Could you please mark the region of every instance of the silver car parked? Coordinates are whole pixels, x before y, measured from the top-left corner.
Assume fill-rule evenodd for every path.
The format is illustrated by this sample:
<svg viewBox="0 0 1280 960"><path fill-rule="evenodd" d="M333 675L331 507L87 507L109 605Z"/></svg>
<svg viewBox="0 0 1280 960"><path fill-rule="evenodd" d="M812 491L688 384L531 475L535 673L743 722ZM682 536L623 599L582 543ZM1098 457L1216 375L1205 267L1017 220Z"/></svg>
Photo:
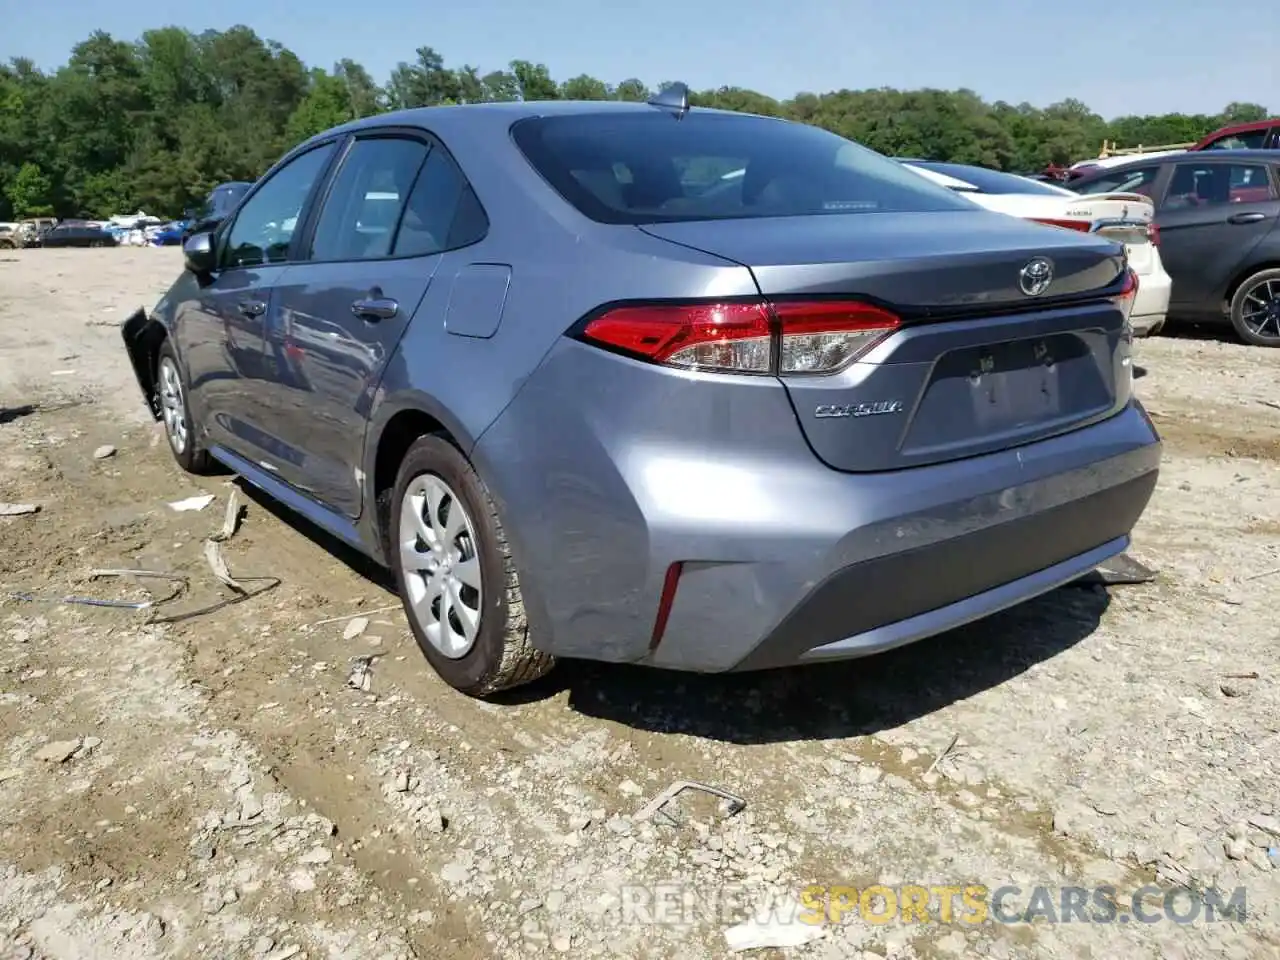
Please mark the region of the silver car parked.
<svg viewBox="0 0 1280 960"><path fill-rule="evenodd" d="M559 656L701 671L741 670L862 656L944 631L1054 588L1122 551L1156 484L1160 441L1132 391L1128 315L1137 282L1118 243L985 212L870 150L807 124L693 108L677 84L647 104L558 102L467 105L386 114L335 128L295 148L257 183L223 224L186 242L187 268L152 312L135 312L123 331L139 382L182 467L200 472L216 461L395 571L409 623L429 662L455 688L482 697L542 675Z"/></svg>

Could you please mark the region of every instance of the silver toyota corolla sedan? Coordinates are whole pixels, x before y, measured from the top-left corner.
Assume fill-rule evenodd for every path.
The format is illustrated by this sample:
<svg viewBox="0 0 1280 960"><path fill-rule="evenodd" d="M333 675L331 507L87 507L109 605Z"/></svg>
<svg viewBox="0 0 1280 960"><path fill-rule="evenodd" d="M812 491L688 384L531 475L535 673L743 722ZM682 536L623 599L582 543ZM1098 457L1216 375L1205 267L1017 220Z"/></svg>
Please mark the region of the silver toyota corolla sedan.
<svg viewBox="0 0 1280 960"><path fill-rule="evenodd" d="M430 663L454 688L482 697L542 675L559 656L712 672L864 656L944 631L1055 588L1123 550L1156 485L1160 440L1132 391L1128 314L1137 284L1118 243L991 213L852 142L802 123L690 107L678 84L648 103L488 103L383 114L322 133L283 156L215 230L186 241L186 269L152 311L137 310L122 330L141 387L181 466L198 473L218 463L395 571L409 624Z"/></svg>

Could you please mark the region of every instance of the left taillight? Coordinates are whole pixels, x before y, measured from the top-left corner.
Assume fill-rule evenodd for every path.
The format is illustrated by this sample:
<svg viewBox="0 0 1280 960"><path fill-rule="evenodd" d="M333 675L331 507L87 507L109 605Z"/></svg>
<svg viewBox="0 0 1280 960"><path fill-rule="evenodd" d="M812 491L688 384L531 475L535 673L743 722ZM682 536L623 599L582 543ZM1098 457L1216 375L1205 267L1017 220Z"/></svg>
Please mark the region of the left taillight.
<svg viewBox="0 0 1280 960"><path fill-rule="evenodd" d="M1112 302L1121 308L1127 318L1132 309L1139 286L1139 277L1131 267L1126 267L1124 283L1120 291L1112 298Z"/></svg>
<svg viewBox="0 0 1280 960"><path fill-rule="evenodd" d="M761 374L821 374L834 372L863 354L901 325L900 318L887 310L859 301L757 301L744 302L637 305L618 306L590 320L581 330L581 340L665 366L711 372Z"/></svg>

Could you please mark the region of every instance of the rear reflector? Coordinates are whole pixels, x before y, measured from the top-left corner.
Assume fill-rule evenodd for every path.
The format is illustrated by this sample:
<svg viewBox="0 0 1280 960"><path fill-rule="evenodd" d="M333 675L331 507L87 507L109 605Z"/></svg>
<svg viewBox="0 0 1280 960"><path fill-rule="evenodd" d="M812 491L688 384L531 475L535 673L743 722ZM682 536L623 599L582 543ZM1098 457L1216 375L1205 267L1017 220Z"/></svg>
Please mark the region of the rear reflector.
<svg viewBox="0 0 1280 960"><path fill-rule="evenodd" d="M683 561L671 563L666 572L651 637L649 648L651 652L657 648L663 638L683 568Z"/></svg>
<svg viewBox="0 0 1280 960"><path fill-rule="evenodd" d="M1092 225L1092 221L1063 219L1041 218L1028 218L1035 222L1047 225L1084 232L1090 232Z"/></svg>
<svg viewBox="0 0 1280 960"><path fill-rule="evenodd" d="M749 302L674 305L664 304L617 307L589 321L581 334L584 340L653 362L684 369L739 373L818 374L834 372L864 353L900 326L900 318L886 310L858 301L794 301L772 302L762 300Z"/></svg>

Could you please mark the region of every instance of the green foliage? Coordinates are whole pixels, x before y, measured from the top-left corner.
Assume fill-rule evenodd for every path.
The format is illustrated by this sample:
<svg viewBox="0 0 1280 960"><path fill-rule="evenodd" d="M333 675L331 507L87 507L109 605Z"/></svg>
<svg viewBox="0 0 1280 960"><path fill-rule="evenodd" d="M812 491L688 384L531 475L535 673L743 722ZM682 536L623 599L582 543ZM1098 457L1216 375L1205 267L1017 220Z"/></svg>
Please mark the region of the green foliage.
<svg viewBox="0 0 1280 960"><path fill-rule="evenodd" d="M341 77L316 70L313 74L310 89L286 122L286 133L289 140L299 142L340 124L356 119L347 85Z"/></svg>
<svg viewBox="0 0 1280 960"><path fill-rule="evenodd" d="M633 77L614 84L584 74L558 83L546 65L520 59L489 73L470 65L450 67L433 47L421 46L380 87L362 66L346 58L329 69L308 69L291 51L243 26L197 34L174 26L151 30L129 43L98 30L74 47L65 66L46 74L22 57L0 66L0 219L51 214L101 217L141 209L159 215L176 215L197 204L220 181L257 179L289 146L333 126L390 109L490 101L575 99L645 101L655 88ZM1010 170L1033 170L1095 156L1106 139L1131 147L1193 141L1221 125L1269 117L1264 105L1231 102L1217 115L1126 116L1107 121L1073 99L1043 108L984 101L972 91L870 89L798 94L783 102L749 89L727 86L691 94L693 104L788 118L819 125L887 154L974 163Z"/></svg>
<svg viewBox="0 0 1280 960"><path fill-rule="evenodd" d="M35 164L27 162L22 165L11 180L6 185L6 196L19 216L31 217L52 215L54 209L52 203L52 185L49 177Z"/></svg>

